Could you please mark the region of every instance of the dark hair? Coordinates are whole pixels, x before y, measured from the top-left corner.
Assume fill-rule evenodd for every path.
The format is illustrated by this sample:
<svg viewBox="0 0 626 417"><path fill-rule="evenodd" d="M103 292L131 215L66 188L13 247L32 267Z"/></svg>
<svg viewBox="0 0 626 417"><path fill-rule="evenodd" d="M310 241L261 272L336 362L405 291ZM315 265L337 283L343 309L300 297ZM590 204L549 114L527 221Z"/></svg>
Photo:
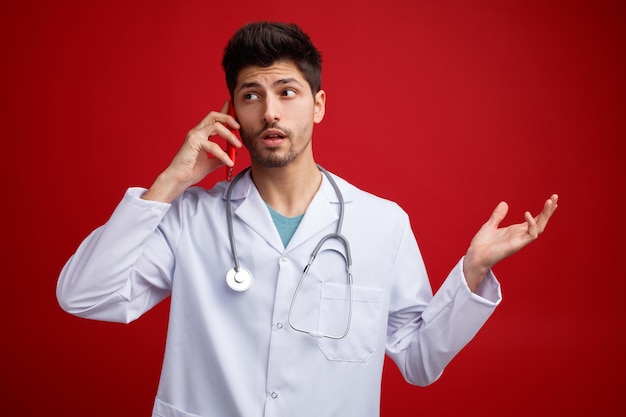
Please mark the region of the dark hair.
<svg viewBox="0 0 626 417"><path fill-rule="evenodd" d="M308 35L303 32L299 26L293 23L267 22L255 22L246 24L236 31L225 48L222 62L222 66L225 72L227 86L232 98L236 85L238 75L243 68L250 66L267 67L278 61L289 61L296 65L310 86L313 96L321 89L321 54L312 43Z"/></svg>

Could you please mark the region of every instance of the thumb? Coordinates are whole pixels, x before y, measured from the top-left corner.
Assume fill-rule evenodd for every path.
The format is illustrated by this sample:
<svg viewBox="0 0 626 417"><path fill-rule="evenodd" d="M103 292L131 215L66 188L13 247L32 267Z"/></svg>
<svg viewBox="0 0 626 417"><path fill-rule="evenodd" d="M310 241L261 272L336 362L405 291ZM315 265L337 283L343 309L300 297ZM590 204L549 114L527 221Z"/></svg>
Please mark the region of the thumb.
<svg viewBox="0 0 626 417"><path fill-rule="evenodd" d="M492 213L488 222L491 225L496 228L497 228L508 212L508 204L502 200L496 207Z"/></svg>

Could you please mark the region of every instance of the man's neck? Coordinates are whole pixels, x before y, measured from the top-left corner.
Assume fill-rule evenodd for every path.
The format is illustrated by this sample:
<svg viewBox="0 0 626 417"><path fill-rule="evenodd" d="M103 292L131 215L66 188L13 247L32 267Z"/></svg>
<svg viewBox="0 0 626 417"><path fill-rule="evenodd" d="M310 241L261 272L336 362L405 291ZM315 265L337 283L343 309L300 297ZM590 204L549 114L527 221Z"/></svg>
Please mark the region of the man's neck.
<svg viewBox="0 0 626 417"><path fill-rule="evenodd" d="M279 213L288 217L294 217L303 214L319 189L322 181L322 174L312 160L309 164L291 164L285 167L279 168L265 168L253 165L252 170L252 178L263 200Z"/></svg>

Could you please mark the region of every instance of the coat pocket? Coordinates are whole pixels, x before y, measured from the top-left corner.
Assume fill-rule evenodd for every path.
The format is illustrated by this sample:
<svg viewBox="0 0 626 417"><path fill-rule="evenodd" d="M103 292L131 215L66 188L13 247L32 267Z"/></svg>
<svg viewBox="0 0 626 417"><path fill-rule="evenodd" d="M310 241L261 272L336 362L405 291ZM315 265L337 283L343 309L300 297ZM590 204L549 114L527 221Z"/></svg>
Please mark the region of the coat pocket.
<svg viewBox="0 0 626 417"><path fill-rule="evenodd" d="M382 316L384 300L384 290L380 288L374 288L352 285L352 303L350 299L350 286L345 284L323 283L322 287L319 317L319 329L329 335L341 335L345 330L349 315L350 304L352 304L352 316L350 325L347 335L340 339L322 338L318 339L318 347L329 360L337 361L364 362L368 360L376 350L380 337Z"/></svg>

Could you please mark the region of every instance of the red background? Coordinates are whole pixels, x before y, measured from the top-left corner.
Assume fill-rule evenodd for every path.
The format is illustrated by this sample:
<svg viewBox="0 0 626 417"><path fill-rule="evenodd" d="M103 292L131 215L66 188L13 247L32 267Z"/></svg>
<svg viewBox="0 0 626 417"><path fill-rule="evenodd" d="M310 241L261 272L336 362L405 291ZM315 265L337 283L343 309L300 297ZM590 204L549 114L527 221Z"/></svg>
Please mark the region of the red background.
<svg viewBox="0 0 626 417"><path fill-rule="evenodd" d="M313 135L318 162L373 193L398 201L410 214L435 289L465 250L470 239L500 199L510 202L511 210L505 223L521 221L524 209L536 213L550 193L560 193L560 207L544 235L530 247L494 268L503 285L504 302L477 337L450 365L440 380L426 389L408 386L391 363L384 370L382 416L418 415L517 416L626 415L624 395L624 272L618 265L624 250L623 202L625 145L625 9L622 1L321 1L296 4L292 1L188 2L121 1L92 2L63 0L54 2L35 1L1 5L2 151L3 320L0 359L3 416L149 416L157 385L167 323L167 302L128 326L77 319L59 310L54 294L59 270L88 232L106 220L127 186L147 186L171 159L187 132L210 110L219 109L227 95L219 62L227 38L244 22L262 19L296 21L312 36L325 58L323 85L328 94L327 117Z"/></svg>

